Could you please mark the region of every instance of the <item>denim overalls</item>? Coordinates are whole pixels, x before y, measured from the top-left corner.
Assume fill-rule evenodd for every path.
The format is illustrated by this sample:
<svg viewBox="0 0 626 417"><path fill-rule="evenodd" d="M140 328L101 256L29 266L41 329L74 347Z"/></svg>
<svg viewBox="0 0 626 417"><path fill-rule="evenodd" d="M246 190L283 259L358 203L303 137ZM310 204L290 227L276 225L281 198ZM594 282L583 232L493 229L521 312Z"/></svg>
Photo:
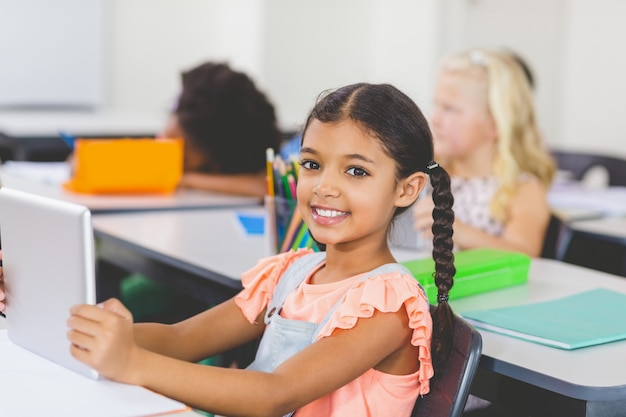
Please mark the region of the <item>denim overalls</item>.
<svg viewBox="0 0 626 417"><path fill-rule="evenodd" d="M343 297L332 307L320 323L315 323L282 318L279 314L288 295L298 287L315 267L325 260L326 252L317 252L301 257L289 266L277 284L272 298L267 307L265 318L266 327L258 348L255 359L246 369L267 372L271 372L283 362L288 359L314 342L318 333L329 320L336 309L341 304ZM412 275L405 267L399 264L385 264L363 275L351 288L372 276L396 271ZM296 412L294 411L285 416L291 416Z"/></svg>

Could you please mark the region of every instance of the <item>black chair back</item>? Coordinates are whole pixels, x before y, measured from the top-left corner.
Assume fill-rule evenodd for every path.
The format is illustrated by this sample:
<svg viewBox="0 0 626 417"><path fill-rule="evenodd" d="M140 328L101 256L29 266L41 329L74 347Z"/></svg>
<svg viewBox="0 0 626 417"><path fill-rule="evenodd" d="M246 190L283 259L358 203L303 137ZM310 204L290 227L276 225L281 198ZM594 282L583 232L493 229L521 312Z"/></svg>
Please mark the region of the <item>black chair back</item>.
<svg viewBox="0 0 626 417"><path fill-rule="evenodd" d="M430 392L424 396L418 398L412 413L411 417L461 417L470 392L470 388L478 367L482 349L482 339L480 333L472 326L459 316L455 316L454 331L454 344L452 353L444 365L437 370L430 382ZM435 308L431 305L431 312Z"/></svg>

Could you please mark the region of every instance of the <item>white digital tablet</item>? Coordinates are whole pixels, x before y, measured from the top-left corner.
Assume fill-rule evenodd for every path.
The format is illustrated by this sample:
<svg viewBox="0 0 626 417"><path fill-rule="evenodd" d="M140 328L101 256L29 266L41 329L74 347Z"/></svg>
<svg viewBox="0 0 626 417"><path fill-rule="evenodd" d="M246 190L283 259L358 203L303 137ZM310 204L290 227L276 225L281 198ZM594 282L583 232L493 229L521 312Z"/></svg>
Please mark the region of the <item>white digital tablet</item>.
<svg viewBox="0 0 626 417"><path fill-rule="evenodd" d="M91 378L98 378L97 372L73 358L70 353L70 343L67 337L67 322L70 307L76 304L96 304L94 240L89 209L84 206L3 187L0 190L0 234L2 245L3 264L6 295L6 321L8 338L14 343L59 364Z"/></svg>

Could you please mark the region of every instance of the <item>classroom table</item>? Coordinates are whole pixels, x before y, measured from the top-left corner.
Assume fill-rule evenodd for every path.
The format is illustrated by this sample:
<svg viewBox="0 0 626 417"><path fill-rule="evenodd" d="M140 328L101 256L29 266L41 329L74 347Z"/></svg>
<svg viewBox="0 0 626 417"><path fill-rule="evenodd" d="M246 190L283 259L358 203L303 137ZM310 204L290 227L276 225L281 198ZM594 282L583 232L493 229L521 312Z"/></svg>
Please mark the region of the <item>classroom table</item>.
<svg viewBox="0 0 626 417"><path fill-rule="evenodd" d="M481 330L483 338L483 351L479 371L471 393L495 402L540 416L584 416L588 417L625 415L626 402L626 341L617 342L570 351L561 350ZM264 238L260 236L246 236L239 227L235 215L236 209L190 212L153 212L141 217L125 214L98 217L93 225L101 248L107 246L107 252L100 255L124 263L128 262L122 252L134 254L127 267L155 265L151 271L158 272L159 265L165 265L170 269L160 276L162 282L177 288L187 289L187 280L194 276L195 290L207 294L222 287L220 297L230 296L240 289L239 275L268 253ZM473 309L493 308L517 304L548 300L597 287L609 288L626 293L626 280L617 276L553 260L532 259L528 283L512 287L451 301L452 308L459 313ZM392 248L397 260L404 261L424 256L413 250ZM149 226L159 224L163 231ZM188 276L183 280L176 271Z"/></svg>
<svg viewBox="0 0 626 417"><path fill-rule="evenodd" d="M187 411L181 412L177 412L170 415L174 415L177 417L197 417L203 415L193 410L189 410ZM5 329L6 327L6 320L4 317L0 316L0 329ZM55 410L57 416L62 417L63 417L62 410Z"/></svg>
<svg viewBox="0 0 626 417"><path fill-rule="evenodd" d="M534 416L605 417L626 415L626 341L617 342L570 351L545 346L482 330L483 348L479 370L472 388L473 394L518 411L523 411ZM451 301L452 308L458 313L471 310L493 308L548 300L599 287L607 288L626 293L626 280L617 276L552 260L533 259L527 284Z"/></svg>
<svg viewBox="0 0 626 417"><path fill-rule="evenodd" d="M262 235L247 235L237 217L237 213L246 213L258 216L264 213L263 207L242 207L235 209L220 209L184 211L161 211L93 216L92 221L96 242L98 261L128 271L141 273L158 282L175 286L178 291L211 303L218 303L232 296L241 289L240 274L254 265L258 259L269 255L269 245ZM99 271L100 279L113 280L112 286L99 282L100 300L115 295L116 279L114 271L112 279L108 271Z"/></svg>
<svg viewBox="0 0 626 417"><path fill-rule="evenodd" d="M581 183L573 182L559 183L553 185L548 192L548 201L552 210L560 216L565 221L572 221L606 217L622 216L626 215L626 187L621 186L603 187L588 187Z"/></svg>
<svg viewBox="0 0 626 417"><path fill-rule="evenodd" d="M105 111L6 111L0 113L0 148L5 159L20 160L63 160L69 154L70 150L59 137L59 132L63 131L73 136L86 138L101 137L146 137L155 136L163 127L165 115L152 114L116 113Z"/></svg>
<svg viewBox="0 0 626 417"><path fill-rule="evenodd" d="M260 198L239 196L191 189L179 189L171 194L119 195L94 195L77 193L65 190L57 180L52 180L47 182L33 176L4 170L0 166L0 183L4 186L51 198L84 205L90 209L92 213L106 213L126 211L165 210L250 206L259 205L263 202Z"/></svg>

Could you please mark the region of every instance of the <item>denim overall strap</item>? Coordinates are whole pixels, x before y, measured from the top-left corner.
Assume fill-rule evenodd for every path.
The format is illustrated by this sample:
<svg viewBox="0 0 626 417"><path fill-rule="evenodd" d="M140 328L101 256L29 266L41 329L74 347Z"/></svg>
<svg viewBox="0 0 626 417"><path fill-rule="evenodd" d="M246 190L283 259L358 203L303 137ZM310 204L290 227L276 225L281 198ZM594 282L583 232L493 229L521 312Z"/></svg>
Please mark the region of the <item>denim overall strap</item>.
<svg viewBox="0 0 626 417"><path fill-rule="evenodd" d="M280 316L280 312L288 295L293 292L317 265L325 259L325 252L306 255L294 261L285 271L277 283L272 298L268 304L264 318L266 327L256 352L255 360L246 368L266 372L271 372L281 363L310 344L313 335L317 333L317 323L287 319Z"/></svg>
<svg viewBox="0 0 626 417"><path fill-rule="evenodd" d="M267 307L264 322L268 324L272 316L280 312L286 299L306 278L311 271L318 265L326 259L326 252L316 252L304 256L296 260L287 268L278 282L271 299Z"/></svg>
<svg viewBox="0 0 626 417"><path fill-rule="evenodd" d="M396 272L404 274L412 275L410 271L404 266L398 263L388 263L380 266L362 275L350 288L346 293L360 283L365 281L371 277L378 275ZM319 331L321 331L330 319L337 308L341 305L344 300L344 296L342 296L333 306L319 324ZM319 332L312 337L311 344L316 340ZM423 292L424 291L420 284L418 283Z"/></svg>

